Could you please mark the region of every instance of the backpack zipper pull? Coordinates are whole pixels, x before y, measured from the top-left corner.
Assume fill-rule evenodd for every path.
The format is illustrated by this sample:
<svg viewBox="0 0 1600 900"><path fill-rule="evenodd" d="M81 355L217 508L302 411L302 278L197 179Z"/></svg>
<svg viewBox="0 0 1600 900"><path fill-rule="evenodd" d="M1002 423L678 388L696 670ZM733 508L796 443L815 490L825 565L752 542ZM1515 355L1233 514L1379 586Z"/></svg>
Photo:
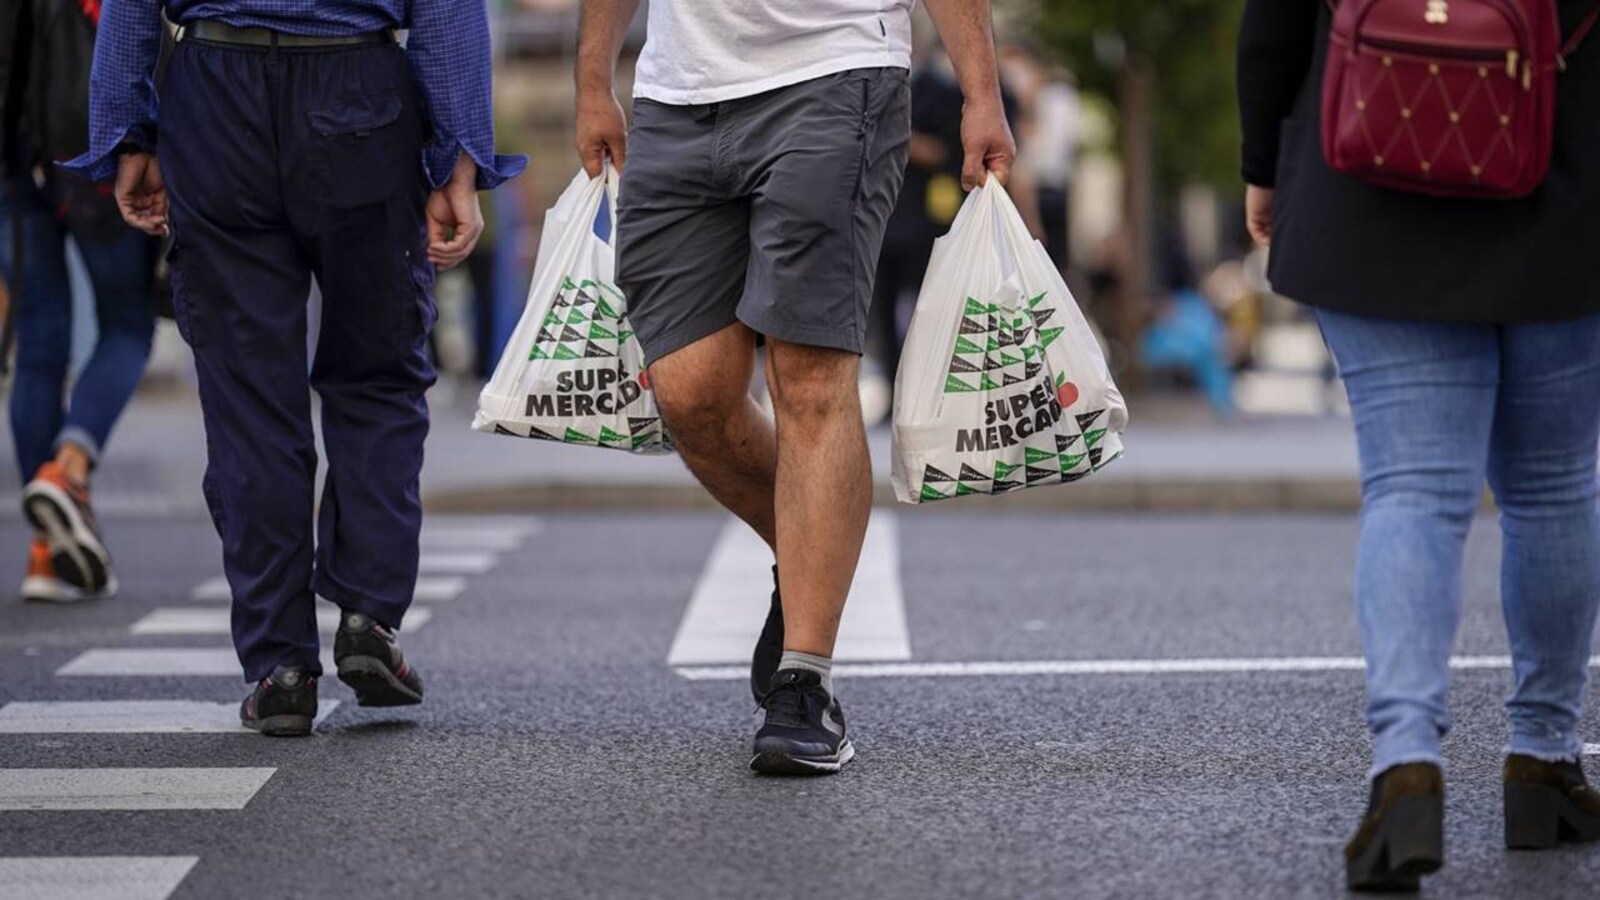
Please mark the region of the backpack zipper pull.
<svg viewBox="0 0 1600 900"><path fill-rule="evenodd" d="M1519 57L1519 52L1515 49L1507 50L1507 73L1508 77L1515 78L1517 75L1517 65Z"/></svg>

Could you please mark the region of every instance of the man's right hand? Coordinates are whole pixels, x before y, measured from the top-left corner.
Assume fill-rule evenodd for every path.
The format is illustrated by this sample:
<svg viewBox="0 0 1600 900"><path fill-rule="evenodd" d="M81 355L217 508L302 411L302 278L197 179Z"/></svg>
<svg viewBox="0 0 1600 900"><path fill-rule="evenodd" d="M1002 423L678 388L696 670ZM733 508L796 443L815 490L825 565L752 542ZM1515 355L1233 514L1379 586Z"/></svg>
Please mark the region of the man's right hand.
<svg viewBox="0 0 1600 900"><path fill-rule="evenodd" d="M130 226L153 236L165 236L168 232L168 205L164 182L156 156L148 153L125 153L119 157L114 190L115 200L124 219Z"/></svg>
<svg viewBox="0 0 1600 900"><path fill-rule="evenodd" d="M576 105L576 147L585 170L591 178L599 176L608 156L618 171L622 169L626 159L627 126L623 108L612 91L580 91Z"/></svg>

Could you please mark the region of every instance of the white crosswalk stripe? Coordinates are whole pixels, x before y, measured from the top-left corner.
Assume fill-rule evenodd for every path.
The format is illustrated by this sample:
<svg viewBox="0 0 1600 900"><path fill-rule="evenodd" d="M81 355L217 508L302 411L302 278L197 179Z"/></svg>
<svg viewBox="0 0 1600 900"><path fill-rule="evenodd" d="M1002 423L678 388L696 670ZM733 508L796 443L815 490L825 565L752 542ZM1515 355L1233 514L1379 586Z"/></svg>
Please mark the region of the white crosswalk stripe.
<svg viewBox="0 0 1600 900"><path fill-rule="evenodd" d="M517 549L530 537L540 530L540 524L536 519L525 523L496 526L457 525L451 524L435 525L425 524L421 536L420 543L424 551L462 549L505 553Z"/></svg>
<svg viewBox="0 0 1600 900"><path fill-rule="evenodd" d="M170 768L0 769L0 810L242 810L275 773L273 767L248 768ZM140 734L199 735L251 735L238 721L238 702L132 699L80 701L14 701L0 706L0 735L117 735ZM196 856L148 857L46 857L0 857L0 900L164 900L176 890L200 858ZM455 600L469 587L469 577L487 574L543 527L537 519L435 520L423 529L415 601L426 604ZM61 677L240 677L240 666L234 650L220 647L100 647L89 649L56 670ZM225 636L231 632L231 591L225 579L217 576L194 587L191 598L214 606L160 607L146 613L128 628L130 637ZM316 608L318 630L327 635L338 627L339 609L321 601ZM424 604L408 610L403 631L412 633L431 621L434 611ZM339 706L339 700L320 701L316 721L320 723ZM326 651L321 662L329 673L335 669Z"/></svg>
<svg viewBox="0 0 1600 900"><path fill-rule="evenodd" d="M413 597L415 602L436 602L453 600L466 590L467 580L462 577L419 577Z"/></svg>
<svg viewBox="0 0 1600 900"><path fill-rule="evenodd" d="M195 856L148 857L105 856L101 857L0 857L0 900L164 900L171 895L200 859Z"/></svg>
<svg viewBox="0 0 1600 900"><path fill-rule="evenodd" d="M129 633L136 636L151 635L227 635L231 633L231 611L225 607L162 607L151 612L130 626ZM318 628L323 634L331 634L336 630L340 616L339 610L328 604L319 604L316 613ZM407 612L403 626L404 633L409 634L420 630L433 616L432 610L426 607L413 607Z"/></svg>
<svg viewBox="0 0 1600 900"><path fill-rule="evenodd" d="M237 678L241 676L240 663L234 650L227 648L96 648L84 652L57 670L55 675L65 677L95 676L138 677L226 676ZM335 668L330 653L325 651L321 661L326 672L333 672Z"/></svg>
<svg viewBox="0 0 1600 900"><path fill-rule="evenodd" d="M1600 744L1587 744L1585 747L1585 754L1587 755L1600 756Z"/></svg>
<svg viewBox="0 0 1600 900"><path fill-rule="evenodd" d="M667 658L670 666L747 662L769 610L772 553L764 542L739 521L730 521L718 538L688 605ZM875 513L870 523L857 572L841 622L835 658L843 660L908 660L912 656L901 584L897 521L892 514Z"/></svg>
<svg viewBox="0 0 1600 900"><path fill-rule="evenodd" d="M47 810L242 810L275 773L275 768L243 767L239 768L160 768L0 769L0 811Z"/></svg>
<svg viewBox="0 0 1600 900"><path fill-rule="evenodd" d="M419 560L419 570L425 577L429 575L480 575L491 571L499 560L498 555L488 552L423 552Z"/></svg>
<svg viewBox="0 0 1600 900"><path fill-rule="evenodd" d="M434 602L451 600L460 595L467 587L467 580L459 576L426 576L419 578L412 598L417 602ZM231 600L232 595L226 579L220 576L201 583L192 592L192 600L208 602L227 602Z"/></svg>
<svg viewBox="0 0 1600 900"><path fill-rule="evenodd" d="M175 700L126 700L122 701L14 701L0 708L0 734L119 734L142 733L182 734L255 734L239 723L239 704ZM319 701L316 721L320 722L340 705L338 700Z"/></svg>

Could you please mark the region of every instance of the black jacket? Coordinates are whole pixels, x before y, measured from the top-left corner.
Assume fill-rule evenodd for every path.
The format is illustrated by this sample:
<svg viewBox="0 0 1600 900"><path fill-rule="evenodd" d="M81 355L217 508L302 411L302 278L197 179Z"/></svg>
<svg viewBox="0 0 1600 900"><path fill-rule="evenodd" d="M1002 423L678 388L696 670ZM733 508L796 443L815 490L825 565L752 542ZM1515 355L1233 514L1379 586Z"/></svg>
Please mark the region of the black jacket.
<svg viewBox="0 0 1600 900"><path fill-rule="evenodd" d="M1370 186L1333 171L1323 160L1320 137L1320 98L1331 17L1321 0L1248 0L1240 36L1239 92L1244 138L1244 175L1247 183L1277 188L1270 275L1275 291L1310 305L1383 318L1492 324L1554 321L1600 314L1600 276L1594 266L1600 238L1600 31L1576 53L1559 83L1553 164L1547 182L1530 198L1513 201L1438 199ZM1569 31L1593 7L1596 0L1559 0L1563 21Z"/></svg>
<svg viewBox="0 0 1600 900"><path fill-rule="evenodd" d="M24 132L25 100L30 67L31 33L31 3L20 0L6 0L0 3L0 178L18 177L30 164L34 152Z"/></svg>

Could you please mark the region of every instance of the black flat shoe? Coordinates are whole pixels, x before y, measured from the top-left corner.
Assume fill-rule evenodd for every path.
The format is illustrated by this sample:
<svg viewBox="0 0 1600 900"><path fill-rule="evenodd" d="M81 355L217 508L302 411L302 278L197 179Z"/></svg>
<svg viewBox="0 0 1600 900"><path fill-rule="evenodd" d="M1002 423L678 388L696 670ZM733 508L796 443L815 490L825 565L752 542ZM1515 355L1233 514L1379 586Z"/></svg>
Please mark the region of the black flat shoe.
<svg viewBox="0 0 1600 900"><path fill-rule="evenodd" d="M1578 760L1555 763L1514 754L1507 757L1504 767L1505 846L1512 850L1540 850L1553 848L1564 842L1582 843L1600 841L1600 793L1590 786Z"/></svg>
<svg viewBox="0 0 1600 900"><path fill-rule="evenodd" d="M420 676L405 658L392 631L367 615L350 610L342 610L340 624L335 636L334 656L338 677L356 693L358 704L363 707L390 707L420 704L423 698L423 686Z"/></svg>
<svg viewBox="0 0 1600 900"><path fill-rule="evenodd" d="M301 668L279 666L246 697L241 706L241 722L245 727L271 737L299 737L311 734L318 708L317 695L317 679Z"/></svg>
<svg viewBox="0 0 1600 900"><path fill-rule="evenodd" d="M1348 889L1366 892L1409 892L1419 890L1421 877L1438 871L1443 863L1444 790L1441 769L1427 762L1396 766L1383 772L1373 783L1367 814L1357 833L1345 849Z"/></svg>
<svg viewBox="0 0 1600 900"><path fill-rule="evenodd" d="M773 566L774 585L768 616L753 652L751 671L751 686L752 694L758 706L762 704L772 684L772 680L778 669L783 654L784 632L780 590L777 579L777 567Z"/></svg>

